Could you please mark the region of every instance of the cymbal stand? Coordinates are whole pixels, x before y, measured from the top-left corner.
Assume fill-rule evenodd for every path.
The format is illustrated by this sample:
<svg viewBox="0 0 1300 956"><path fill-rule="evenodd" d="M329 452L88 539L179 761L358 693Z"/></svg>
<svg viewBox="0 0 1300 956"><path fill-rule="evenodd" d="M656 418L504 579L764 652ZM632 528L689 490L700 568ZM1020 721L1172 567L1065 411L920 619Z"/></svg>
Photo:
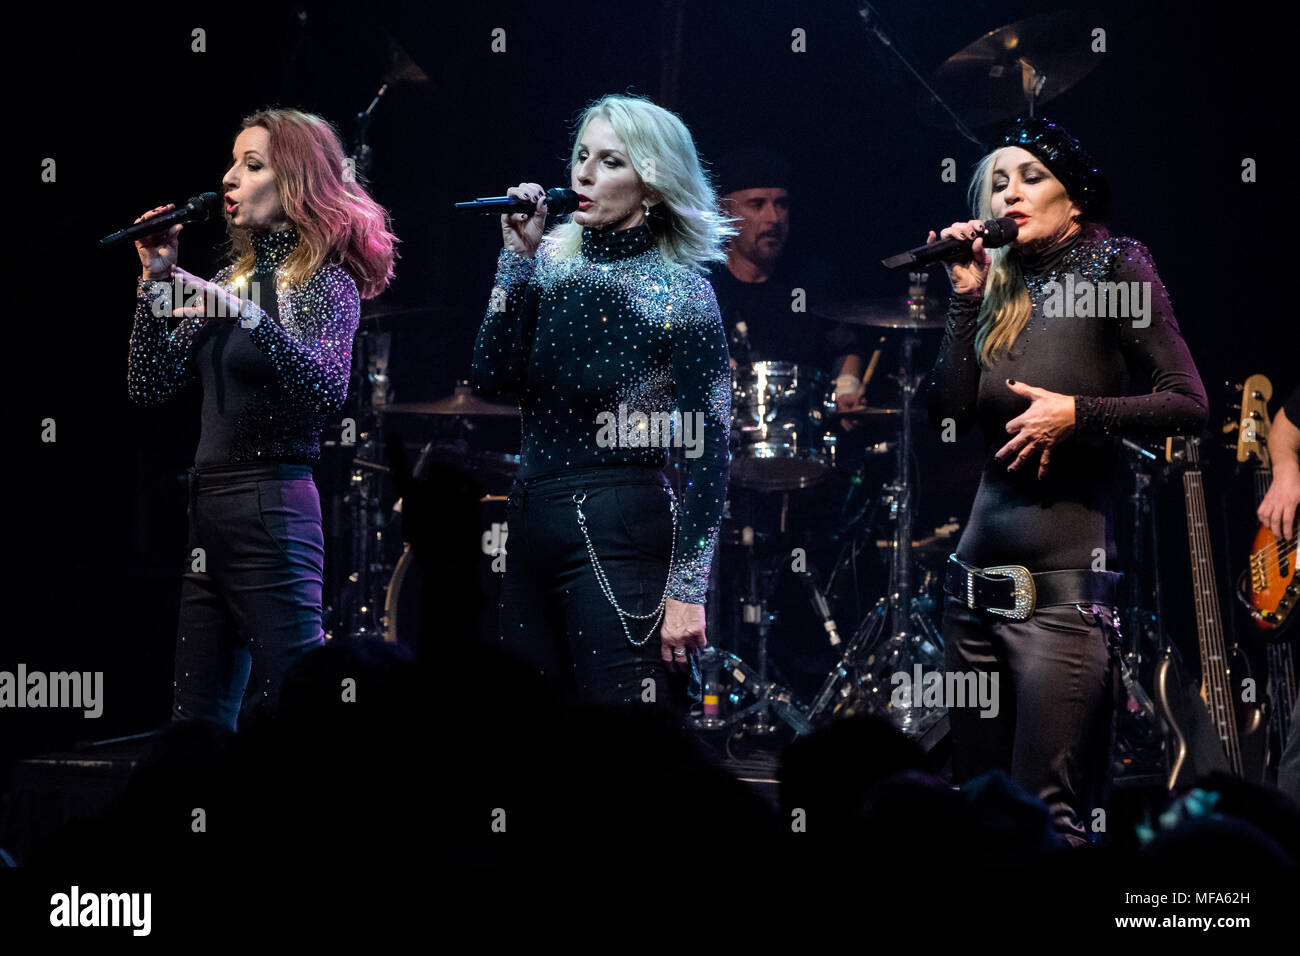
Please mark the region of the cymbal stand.
<svg viewBox="0 0 1300 956"><path fill-rule="evenodd" d="M912 594L913 538L912 405L920 383L915 370L915 352L921 341L914 332L906 333L901 343L901 364L895 377L900 389L902 418L896 452L896 480L884 490L894 528L891 543L888 595L879 599L846 646L839 661L828 675L806 716L815 725L834 715L837 696L843 699L859 688L867 693L870 710L886 717L907 734L918 736L944 715L943 708L894 708L890 702L891 675L899 671L911 674L914 664L933 671L943 668L942 637Z"/></svg>
<svg viewBox="0 0 1300 956"><path fill-rule="evenodd" d="M351 520L351 567L340 599L342 634L350 639L383 636L379 618L384 603L381 591L387 582L383 537L382 479L389 471L380 461L383 449L382 416L379 411L389 399L388 358L391 338L388 333L361 331L356 338L356 378L361 382L357 392L356 447L344 502Z"/></svg>

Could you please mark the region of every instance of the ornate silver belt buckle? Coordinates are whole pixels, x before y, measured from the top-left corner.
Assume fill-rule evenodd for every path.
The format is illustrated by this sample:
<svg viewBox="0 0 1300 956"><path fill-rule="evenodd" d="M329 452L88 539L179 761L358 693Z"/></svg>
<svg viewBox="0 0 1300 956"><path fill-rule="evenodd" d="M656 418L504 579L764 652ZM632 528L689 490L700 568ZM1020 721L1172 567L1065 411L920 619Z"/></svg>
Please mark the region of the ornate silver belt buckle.
<svg viewBox="0 0 1300 956"><path fill-rule="evenodd" d="M986 611L1013 620L1021 621L1026 620L1033 614L1036 602L1036 591L1031 572L1023 566L999 566L982 568L980 573L991 576L1004 576L1012 579L1014 595L1014 606L1010 608L985 607ZM973 599L973 580L968 578L971 593Z"/></svg>

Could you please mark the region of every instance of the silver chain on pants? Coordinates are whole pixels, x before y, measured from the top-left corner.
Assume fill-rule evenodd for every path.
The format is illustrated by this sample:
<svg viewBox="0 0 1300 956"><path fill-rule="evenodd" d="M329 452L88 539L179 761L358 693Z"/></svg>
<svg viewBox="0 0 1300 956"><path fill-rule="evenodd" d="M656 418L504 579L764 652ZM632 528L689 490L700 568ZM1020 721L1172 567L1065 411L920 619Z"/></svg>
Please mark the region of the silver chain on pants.
<svg viewBox="0 0 1300 956"><path fill-rule="evenodd" d="M617 614L629 642L636 647L643 646L653 635L665 610L668 586L671 579L672 567L675 560L675 548L677 532L676 502L670 491L670 508L673 520L672 550L670 556L668 578L665 583L665 589L656 609L648 614L635 614L624 610L619 605L592 545L586 526L586 519L581 507L587 493L583 489L580 499L578 493L574 493L572 498L577 509L577 520L584 537L589 555L599 584L603 593ZM641 641L637 641L632 638L626 621L627 617L636 620L654 619L650 629Z"/></svg>

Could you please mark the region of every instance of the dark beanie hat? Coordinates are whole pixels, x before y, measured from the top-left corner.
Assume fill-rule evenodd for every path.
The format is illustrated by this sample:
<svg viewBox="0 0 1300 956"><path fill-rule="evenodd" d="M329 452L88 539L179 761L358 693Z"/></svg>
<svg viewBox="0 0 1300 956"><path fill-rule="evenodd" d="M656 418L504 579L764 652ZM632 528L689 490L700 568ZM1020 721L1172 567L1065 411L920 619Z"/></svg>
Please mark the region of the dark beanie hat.
<svg viewBox="0 0 1300 956"><path fill-rule="evenodd" d="M782 157L772 152L759 148L748 148L731 152L719 160L714 166L713 172L718 195L723 196L740 190L756 188L790 188L791 179L789 163Z"/></svg>
<svg viewBox="0 0 1300 956"><path fill-rule="evenodd" d="M1024 149L1042 161L1064 186L1069 196L1079 207L1084 219L1093 221L1103 218L1107 213L1110 197L1108 184L1092 158L1075 137L1059 125L1041 118L1023 118L1018 120L1003 134L1001 146L1016 146Z"/></svg>

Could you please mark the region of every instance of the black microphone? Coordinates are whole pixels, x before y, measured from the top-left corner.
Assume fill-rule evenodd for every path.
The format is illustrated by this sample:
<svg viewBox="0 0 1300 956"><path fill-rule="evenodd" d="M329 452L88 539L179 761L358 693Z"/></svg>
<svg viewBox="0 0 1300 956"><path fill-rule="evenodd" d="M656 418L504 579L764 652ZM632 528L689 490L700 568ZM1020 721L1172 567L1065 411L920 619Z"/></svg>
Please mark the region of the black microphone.
<svg viewBox="0 0 1300 956"><path fill-rule="evenodd" d="M908 251L882 260L882 265L885 269L894 270L906 267L924 266L937 261L961 258L967 255L975 239L939 239L935 242L919 246ZM985 231L976 238L983 238L983 247L991 249L1007 245L1015 239L1018 233L1018 224L1014 218L1004 217L984 221Z"/></svg>
<svg viewBox="0 0 1300 956"><path fill-rule="evenodd" d="M531 201L508 196L478 198L468 202L455 203L454 208L462 211L492 215L516 213L532 213L536 211L536 204ZM579 194L571 189L558 187L547 190L545 194L548 215L553 215L569 213L577 210L580 199Z"/></svg>
<svg viewBox="0 0 1300 956"><path fill-rule="evenodd" d="M205 192L196 196L191 197L181 206L127 227L100 240L102 247L125 241L132 241L143 236L150 235L165 231L176 223L203 222L220 209L220 196L215 192Z"/></svg>

